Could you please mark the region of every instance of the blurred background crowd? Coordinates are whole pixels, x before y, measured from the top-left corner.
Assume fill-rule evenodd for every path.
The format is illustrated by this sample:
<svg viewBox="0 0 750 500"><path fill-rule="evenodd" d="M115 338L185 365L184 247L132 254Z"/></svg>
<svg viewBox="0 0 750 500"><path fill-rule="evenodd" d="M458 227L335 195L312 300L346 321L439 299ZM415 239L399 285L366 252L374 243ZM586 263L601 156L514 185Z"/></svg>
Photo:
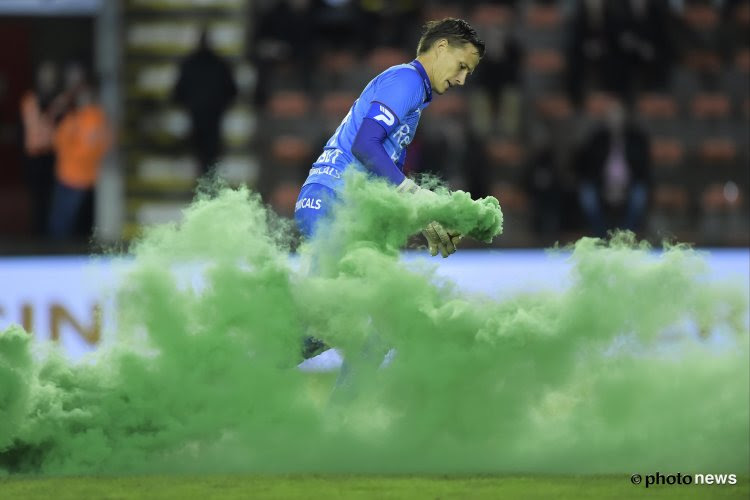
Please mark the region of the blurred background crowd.
<svg viewBox="0 0 750 500"><path fill-rule="evenodd" d="M410 174L432 173L476 197L495 195L506 216L505 233L494 245L504 247L531 247L571 241L583 235L604 235L609 228L627 228L656 243L664 238L711 246L749 246L750 220L747 209L750 162L750 0L518 0L496 1L376 0L182 0L63 1L0 1L0 254L90 251L92 242L115 243L133 238L144 225L178 219L201 176L210 172L232 185L250 185L279 213L289 217L308 169L365 84L384 68L412 60L423 21L450 16L468 19L487 43L486 55L465 87L436 97L423 115L417 135L408 150L406 168Z"/></svg>

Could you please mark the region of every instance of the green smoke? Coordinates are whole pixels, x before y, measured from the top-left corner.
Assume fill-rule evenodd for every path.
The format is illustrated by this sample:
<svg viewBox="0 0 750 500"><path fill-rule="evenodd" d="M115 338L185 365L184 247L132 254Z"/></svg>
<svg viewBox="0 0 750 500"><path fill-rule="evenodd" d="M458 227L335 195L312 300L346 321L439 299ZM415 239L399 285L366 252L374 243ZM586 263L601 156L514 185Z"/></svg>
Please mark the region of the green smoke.
<svg viewBox="0 0 750 500"><path fill-rule="evenodd" d="M342 205L319 238L304 245L299 263L288 258L288 224L267 213L259 198L246 190L221 189L200 196L185 212L183 223L152 228L132 249L134 261L117 292L117 340L84 363L72 364L59 355L31 356L29 335L15 327L0 334L0 468L14 472L70 473L179 472L534 472L589 473L646 471L717 472L748 470L748 297L741 287L712 283L700 253L675 245L657 255L625 233L607 242L584 238L571 249L572 285L565 292L521 294L503 301L466 293L427 270L404 265L397 253L408 237L432 220L485 241L502 230L502 215L495 199L472 201L466 194L441 191L438 197L397 195L384 184L350 176ZM329 398L333 380L297 371L301 337L311 333L342 350L354 373L341 396ZM397 353L388 367L377 369L383 353L392 347ZM728 338L718 348L710 339L717 334Z"/></svg>

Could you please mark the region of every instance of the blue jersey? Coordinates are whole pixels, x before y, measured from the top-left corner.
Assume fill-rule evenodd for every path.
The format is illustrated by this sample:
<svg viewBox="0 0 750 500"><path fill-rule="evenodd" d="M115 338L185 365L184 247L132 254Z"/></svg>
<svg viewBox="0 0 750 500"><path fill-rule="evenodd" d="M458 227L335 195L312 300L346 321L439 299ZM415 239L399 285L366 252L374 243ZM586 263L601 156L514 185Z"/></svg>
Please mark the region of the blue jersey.
<svg viewBox="0 0 750 500"><path fill-rule="evenodd" d="M336 191L342 187L342 174L348 168L355 168L367 171L366 167L352 155L352 145L364 118L370 118L382 125L388 135L382 146L398 168L402 171L406 153L406 148L414 137L422 111L429 103L432 97L430 81L422 65L416 60L409 63L390 67L370 81L325 146L323 152L313 165L304 185L314 183L324 185Z"/></svg>

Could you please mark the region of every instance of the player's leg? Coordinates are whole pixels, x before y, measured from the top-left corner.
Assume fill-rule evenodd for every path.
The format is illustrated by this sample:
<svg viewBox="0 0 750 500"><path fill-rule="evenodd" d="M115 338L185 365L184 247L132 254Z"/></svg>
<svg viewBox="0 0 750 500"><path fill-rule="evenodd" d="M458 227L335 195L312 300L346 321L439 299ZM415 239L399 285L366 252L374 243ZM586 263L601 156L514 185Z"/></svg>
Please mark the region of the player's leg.
<svg viewBox="0 0 750 500"><path fill-rule="evenodd" d="M341 368L331 398L332 402L349 400L356 395L358 382L372 374L378 367L389 363L395 353L387 347L377 333L376 328L370 322L361 351L348 359L343 359L340 353L309 333L303 340L302 353L305 360L298 367L305 371L332 371ZM307 239L313 238L320 225L327 220L335 203L339 203L334 190L319 184L309 184L302 187L295 208L295 221L302 235ZM310 267L310 272L315 275L318 271L314 255Z"/></svg>
<svg viewBox="0 0 750 500"><path fill-rule="evenodd" d="M302 187L295 206L295 220L299 230L305 239L312 238L320 224L329 217L333 206L337 201L335 191L328 187L320 184L311 183ZM303 359L308 359L318 355L328 349L324 342L312 336L308 335L303 339L302 352ZM311 265L311 272L315 274L316 264L313 258Z"/></svg>
<svg viewBox="0 0 750 500"><path fill-rule="evenodd" d="M341 367L330 398L329 402L334 405L348 402L356 398L362 385L373 378L377 370L381 367L391 363L394 353L381 338L371 318L367 325L363 343L358 352L354 352L342 359Z"/></svg>
<svg viewBox="0 0 750 500"><path fill-rule="evenodd" d="M318 227L323 221L329 217L334 204L337 203L337 197L334 190L321 184L312 183L303 186L296 202L294 215L297 226L305 239L313 238Z"/></svg>

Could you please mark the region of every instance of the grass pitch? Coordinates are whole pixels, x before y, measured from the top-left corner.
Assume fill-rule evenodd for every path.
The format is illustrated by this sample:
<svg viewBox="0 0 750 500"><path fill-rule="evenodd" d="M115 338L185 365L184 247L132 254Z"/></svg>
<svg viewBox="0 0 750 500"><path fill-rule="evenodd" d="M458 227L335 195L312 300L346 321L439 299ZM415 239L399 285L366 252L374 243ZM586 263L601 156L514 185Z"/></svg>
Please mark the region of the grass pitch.
<svg viewBox="0 0 750 500"><path fill-rule="evenodd" d="M418 500L423 499L555 499L559 500L600 499L747 499L750 495L750 483L747 477L739 478L737 485L665 485L646 487L631 484L629 476L481 476L477 477L423 476L276 476L217 476L55 477L7 477L0 480L0 499L193 499L323 499L327 500L394 499Z"/></svg>

